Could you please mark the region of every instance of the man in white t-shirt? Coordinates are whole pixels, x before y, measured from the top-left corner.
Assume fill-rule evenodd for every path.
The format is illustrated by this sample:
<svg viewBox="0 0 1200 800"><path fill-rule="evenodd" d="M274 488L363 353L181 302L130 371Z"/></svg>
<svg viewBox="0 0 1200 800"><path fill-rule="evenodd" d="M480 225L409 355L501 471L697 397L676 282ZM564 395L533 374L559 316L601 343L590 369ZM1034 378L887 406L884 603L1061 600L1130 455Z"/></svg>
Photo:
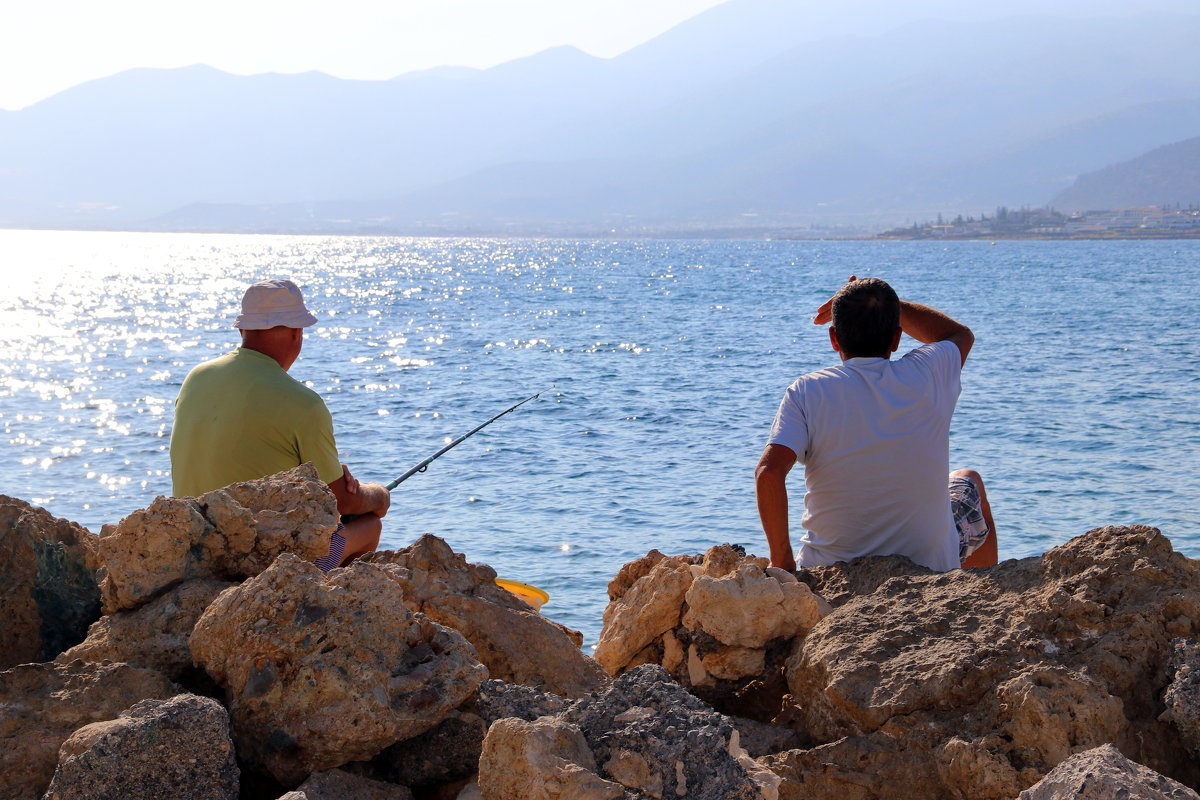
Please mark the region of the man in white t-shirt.
<svg viewBox="0 0 1200 800"><path fill-rule="evenodd" d="M814 324L832 323L828 337L843 363L799 377L786 391L756 471L756 490L760 517L769 544L772 565L792 571L797 568L789 533L786 476L798 459L805 467L806 490L799 566L823 566L867 555L902 555L939 572L963 566L988 566L998 561L995 528L981 478L974 470L949 471L949 428L960 389L960 373L975 339L970 329L931 307L901 300L886 282L873 278L858 280L853 276L841 290L818 309ZM895 361L890 360L905 332L923 344Z"/></svg>

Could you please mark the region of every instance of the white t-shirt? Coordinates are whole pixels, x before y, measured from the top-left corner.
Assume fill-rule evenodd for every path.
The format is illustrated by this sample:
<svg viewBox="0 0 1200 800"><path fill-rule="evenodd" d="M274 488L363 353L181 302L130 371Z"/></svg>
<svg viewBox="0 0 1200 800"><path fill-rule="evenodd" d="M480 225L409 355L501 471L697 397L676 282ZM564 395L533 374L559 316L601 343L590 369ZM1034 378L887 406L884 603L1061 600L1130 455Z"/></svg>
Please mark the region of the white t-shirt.
<svg viewBox="0 0 1200 800"><path fill-rule="evenodd" d="M799 566L823 566L861 556L899 554L941 572L959 567L958 546L947 490L950 421L960 392L961 354L953 342L940 342L921 346L895 361L883 358L857 358L800 377L787 389L775 419L768 443L788 446L805 466L806 496L802 525L806 530L798 557Z"/></svg>

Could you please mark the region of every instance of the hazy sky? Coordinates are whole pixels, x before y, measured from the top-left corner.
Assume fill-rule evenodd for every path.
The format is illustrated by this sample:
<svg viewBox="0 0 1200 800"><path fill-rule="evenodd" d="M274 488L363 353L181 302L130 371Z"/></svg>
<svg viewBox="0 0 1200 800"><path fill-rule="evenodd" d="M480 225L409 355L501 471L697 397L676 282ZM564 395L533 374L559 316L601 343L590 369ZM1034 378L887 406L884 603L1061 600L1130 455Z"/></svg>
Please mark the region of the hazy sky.
<svg viewBox="0 0 1200 800"><path fill-rule="evenodd" d="M6 5L0 30L0 109L18 109L75 84L135 67L173 67L202 63L239 74L317 70L347 78L384 79L412 70L444 65L486 67L566 43L598 56L614 56L717 4L723 0L202 0L33 0Z"/></svg>

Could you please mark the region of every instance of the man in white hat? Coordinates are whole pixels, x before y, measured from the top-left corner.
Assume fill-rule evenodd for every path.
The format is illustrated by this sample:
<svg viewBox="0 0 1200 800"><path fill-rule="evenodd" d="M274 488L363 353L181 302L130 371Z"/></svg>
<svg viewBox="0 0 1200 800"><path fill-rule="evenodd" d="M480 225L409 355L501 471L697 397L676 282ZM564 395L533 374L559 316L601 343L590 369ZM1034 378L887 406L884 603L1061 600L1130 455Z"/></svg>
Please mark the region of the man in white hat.
<svg viewBox="0 0 1200 800"><path fill-rule="evenodd" d="M243 297L242 312L233 325L241 331L242 345L230 353L195 367L186 378L177 399L170 448L174 496L196 496L232 483L256 479L311 462L336 497L339 513L347 520L332 537L329 555L316 561L325 572L377 547L381 531L381 520L390 507L390 493L381 484L360 484L338 458L331 415L320 396L287 374L301 352L304 328L318 322L305 306L299 288L290 280L268 280L250 286Z"/></svg>

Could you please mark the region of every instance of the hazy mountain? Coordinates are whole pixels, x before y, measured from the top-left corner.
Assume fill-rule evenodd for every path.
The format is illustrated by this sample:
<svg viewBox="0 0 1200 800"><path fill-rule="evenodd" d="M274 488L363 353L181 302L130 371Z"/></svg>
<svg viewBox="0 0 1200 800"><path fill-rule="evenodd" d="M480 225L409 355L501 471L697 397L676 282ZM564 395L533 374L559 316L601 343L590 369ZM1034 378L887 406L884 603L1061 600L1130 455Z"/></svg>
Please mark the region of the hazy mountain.
<svg viewBox="0 0 1200 800"><path fill-rule="evenodd" d="M1200 136L1160 147L1131 160L1080 176L1071 186L1054 197L1051 204L1064 211L1139 207L1154 205L1200 205Z"/></svg>
<svg viewBox="0 0 1200 800"><path fill-rule="evenodd" d="M505 229L573 224L577 227L862 220L890 223L908 216L990 210L996 205L1039 205L1083 174L1200 133L1200 77L1194 68L1200 18L1191 0L1144 3L1140 14L1109 0L1055 4L1053 17L1031 0L983 5L937 0L903 4L880 0L731 0L616 58L602 60L565 46L485 70L439 67L383 81L344 81L323 74L232 76L201 65L177 70L136 70L84 84L21 111L0 114L0 225L153 225L187 229L367 230Z"/></svg>

